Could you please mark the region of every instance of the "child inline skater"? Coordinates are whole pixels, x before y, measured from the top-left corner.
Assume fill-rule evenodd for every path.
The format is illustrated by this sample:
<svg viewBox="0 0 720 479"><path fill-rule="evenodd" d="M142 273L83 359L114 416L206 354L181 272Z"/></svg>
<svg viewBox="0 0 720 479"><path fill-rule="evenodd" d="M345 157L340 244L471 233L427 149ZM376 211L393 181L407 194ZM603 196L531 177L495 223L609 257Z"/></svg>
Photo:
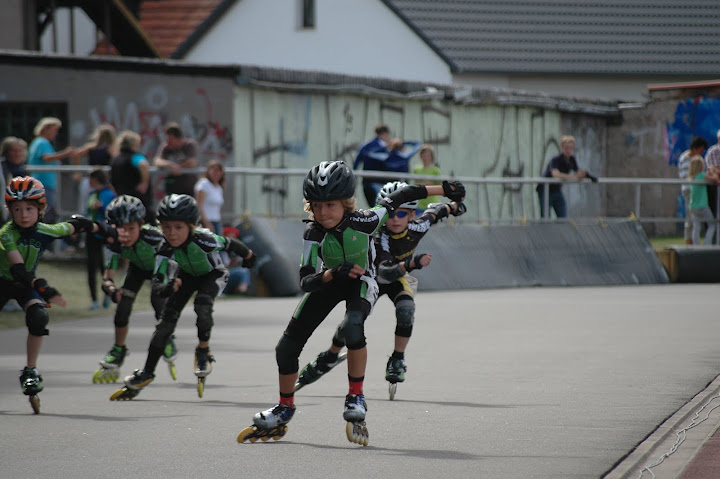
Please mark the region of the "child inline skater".
<svg viewBox="0 0 720 479"><path fill-rule="evenodd" d="M343 418L347 421L346 432L349 441L367 446L369 437L365 421L367 407L363 392L363 385L367 355L364 327L364 321L370 313L377 297L378 288L375 279L373 236L400 204L435 194L448 194L460 200L465 194L462 184L445 182L444 186L413 185L393 192L371 210L356 210L356 180L348 165L341 161L321 162L309 172L304 181L303 190L305 209L310 215L304 234L304 248L300 272L300 287L306 293L293 315L283 335L276 346L276 358L278 366L280 400L275 406L256 414L253 419L254 424L239 433L238 442L282 438L295 411L294 398L295 383L298 376L298 358L307 340L338 303L345 301L346 308L345 317L340 327L348 349L348 374L349 390L345 400Z"/></svg>
<svg viewBox="0 0 720 479"><path fill-rule="evenodd" d="M16 299L25 311L26 323L28 329L27 344L27 363L20 376L20 383L23 393L28 396L35 413L39 413L40 402L37 394L43 390L43 380L37 369L37 363L44 336L50 333L47 328L49 318L46 308L49 303L65 306L66 302L58 290L50 286L45 279L35 276L39 261L47 247L56 239L83 232L92 233L105 231L103 227L82 216L74 216L69 221L51 224L41 222L47 203L45 188L39 180L29 176L13 178L5 188L5 202L12 218L0 230L0 309L10 299Z"/></svg>
<svg viewBox="0 0 720 479"><path fill-rule="evenodd" d="M432 254L414 254L420 241L434 224L450 215L459 216L466 212L465 205L460 202L440 203L428 205L422 215L416 219L417 200L404 202L395 212L390 213L388 219L374 238L375 247L378 252L376 263L378 267L379 296L387 295L395 305L396 324L394 346L394 350L387 364L385 378L390 384L390 400L394 399L397 383L403 382L406 369L404 354L412 333L415 309L414 296L417 289L417 280L408 274L411 270L418 270L429 265L432 258ZM329 371L341 361L339 354L345 344L339 327L332 339L331 347L326 351L321 352L315 360L304 367L299 376L296 385L296 391L306 385L314 382ZM408 186L406 183L396 181L385 184L377 195L377 204L392 193Z"/></svg>
<svg viewBox="0 0 720 479"><path fill-rule="evenodd" d="M165 240L159 228L143 223L147 213L144 205L140 199L125 194L112 200L106 210L107 221L116 228L109 229L114 232L112 243L106 242L108 259L101 289L117 305L114 318L115 334L115 343L100 363L101 368L93 375L93 383L116 382L119 376L119 370L128 354L126 343L129 330L129 320L137 294L145 281L152 279L155 263L155 256ZM177 348L171 336L164 350L164 358L168 363L172 378L176 379L174 361L177 355ZM121 288L116 287L114 280L116 271L120 267L122 258L128 260L127 272ZM166 299L151 293L150 300L155 313L155 317L158 321Z"/></svg>
<svg viewBox="0 0 720 479"><path fill-rule="evenodd" d="M167 299L149 346L144 368L125 378L126 386L113 394L110 400L132 399L145 387L153 381L155 369L169 338L173 333L182 310L193 294L197 292L194 302L194 309L197 315L198 343L195 353L195 374L198 378L198 396L203 397L205 377L211 373L214 359L209 350L209 342L213 321L212 313L215 298L222 292L227 280L227 271L220 256L219 251L228 251L242 257L245 267L252 267L255 260L253 253L245 244L235 239L219 236L197 226L200 217L197 203L193 197L183 194L173 194L163 198L158 206L157 216L160 221L165 242L157 254L152 286L153 293ZM173 270L177 265L177 275Z"/></svg>

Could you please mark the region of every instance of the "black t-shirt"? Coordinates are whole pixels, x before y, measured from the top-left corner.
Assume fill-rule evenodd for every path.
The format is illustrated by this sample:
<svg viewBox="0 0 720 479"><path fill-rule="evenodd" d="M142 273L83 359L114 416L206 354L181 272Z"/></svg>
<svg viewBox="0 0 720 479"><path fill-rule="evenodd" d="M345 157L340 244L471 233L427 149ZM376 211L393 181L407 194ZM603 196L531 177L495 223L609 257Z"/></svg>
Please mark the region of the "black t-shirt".
<svg viewBox="0 0 720 479"><path fill-rule="evenodd" d="M578 171L578 166L574 156L566 157L561 153L551 159L546 168L542 176L550 178L552 177L552 169L558 169L561 173L568 174L572 171ZM549 193L556 193L561 191L561 184L549 184ZM542 191L544 184L539 184L536 189L538 191Z"/></svg>

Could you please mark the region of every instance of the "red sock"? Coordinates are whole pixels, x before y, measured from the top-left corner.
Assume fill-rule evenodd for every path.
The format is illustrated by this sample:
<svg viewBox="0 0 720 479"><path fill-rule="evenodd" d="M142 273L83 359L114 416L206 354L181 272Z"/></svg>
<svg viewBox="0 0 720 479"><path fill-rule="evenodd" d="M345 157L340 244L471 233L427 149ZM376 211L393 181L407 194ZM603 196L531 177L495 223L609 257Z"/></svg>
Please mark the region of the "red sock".
<svg viewBox="0 0 720 479"><path fill-rule="evenodd" d="M358 395L363 394L363 387L364 377L362 378L349 378L349 393L347 394L354 395Z"/></svg>
<svg viewBox="0 0 720 479"><path fill-rule="evenodd" d="M294 395L293 395L289 397L283 397L281 394L280 398L279 403L287 406L291 408L295 408L294 403Z"/></svg>

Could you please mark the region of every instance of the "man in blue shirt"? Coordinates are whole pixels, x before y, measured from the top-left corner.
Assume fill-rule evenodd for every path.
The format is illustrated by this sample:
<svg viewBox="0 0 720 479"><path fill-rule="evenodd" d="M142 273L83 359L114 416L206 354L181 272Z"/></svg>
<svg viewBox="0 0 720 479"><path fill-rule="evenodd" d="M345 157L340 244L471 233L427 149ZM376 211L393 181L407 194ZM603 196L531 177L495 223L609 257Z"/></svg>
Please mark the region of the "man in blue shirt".
<svg viewBox="0 0 720 479"><path fill-rule="evenodd" d="M389 152L387 144L390 139L390 131L387 125L381 124L375 128L376 137L360 146L355 160L353 164L353 169L358 169L362 163L364 170L386 171L385 162L389 156ZM382 187L388 181L383 178L363 177L363 191L369 207L374 206L377 195Z"/></svg>

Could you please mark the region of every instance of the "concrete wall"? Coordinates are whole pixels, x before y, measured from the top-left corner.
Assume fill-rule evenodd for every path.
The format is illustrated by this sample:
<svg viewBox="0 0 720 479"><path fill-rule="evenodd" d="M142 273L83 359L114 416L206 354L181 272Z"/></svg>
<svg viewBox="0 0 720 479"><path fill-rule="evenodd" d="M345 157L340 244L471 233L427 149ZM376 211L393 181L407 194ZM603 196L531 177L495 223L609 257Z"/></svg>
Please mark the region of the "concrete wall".
<svg viewBox="0 0 720 479"><path fill-rule="evenodd" d="M677 88L653 93L649 102L643 107L624 111L622 123L609 129L610 139L608 146L608 176L627 177L677 178L677 162L680 155L688 146L694 136L703 136L710 145L717 143L716 133L720 126L720 87L685 89ZM645 216L672 217L678 215L679 185L665 186L647 186L642 188L641 214ZM607 203L608 215L621 216L633 210L633 193L629 187L608 187ZM673 235L682 233L679 224L673 223L662 225L645 225L649 235Z"/></svg>
<svg viewBox="0 0 720 479"><path fill-rule="evenodd" d="M2 15L0 15L0 48L5 49L21 49L25 48L23 27L24 23L24 17L23 0L5 0L2 5Z"/></svg>
<svg viewBox="0 0 720 479"><path fill-rule="evenodd" d="M469 105L458 104L451 100L418 101L414 100L389 100L377 97L334 93L323 94L286 92L238 86L235 101L235 164L248 167L299 169L307 170L320 161L341 160L352 163L358 146L373 136L374 127L381 122L389 124L393 136L432 144L436 148L438 161L444 174L468 177L527 177L540 176L549 158L558 153L560 136L572 133L577 139L577 154L581 166L603 176L609 168L605 165L607 128L605 118L584 114L567 114L554 110L528 106L487 104ZM468 218L505 219L540 216L534 185L524 187L495 185L490 187L470 188L467 202L472 214ZM239 206L256 214L301 215L301 177L287 183L285 179L265 177L236 187ZM604 214L603 192L599 185L564 185L571 215L592 217ZM288 191L285 199L278 198L277 190ZM411 168L420 162L416 156L411 162ZM360 206L367 206L361 194Z"/></svg>
<svg viewBox="0 0 720 479"><path fill-rule="evenodd" d="M84 144L97 125L105 122L113 124L118 130L131 129L142 136L141 152L151 161L164 138L163 127L167 121L179 121L185 134L197 140L200 146L201 163L214 158L223 160L228 164L233 165L232 115L234 78L198 74L143 71L143 64L138 64L132 71L115 69L111 61L96 69L79 68L70 61L66 67L44 67L29 65L0 64L3 80L0 84L0 102L52 102L67 103L69 123L62 127L68 129L70 145L77 146ZM62 186L73 191L73 182L66 178ZM156 176L155 181L159 187L162 177ZM10 133L0 131L0 135L4 136ZM156 196L161 193L156 186ZM55 145L59 148L67 145Z"/></svg>

